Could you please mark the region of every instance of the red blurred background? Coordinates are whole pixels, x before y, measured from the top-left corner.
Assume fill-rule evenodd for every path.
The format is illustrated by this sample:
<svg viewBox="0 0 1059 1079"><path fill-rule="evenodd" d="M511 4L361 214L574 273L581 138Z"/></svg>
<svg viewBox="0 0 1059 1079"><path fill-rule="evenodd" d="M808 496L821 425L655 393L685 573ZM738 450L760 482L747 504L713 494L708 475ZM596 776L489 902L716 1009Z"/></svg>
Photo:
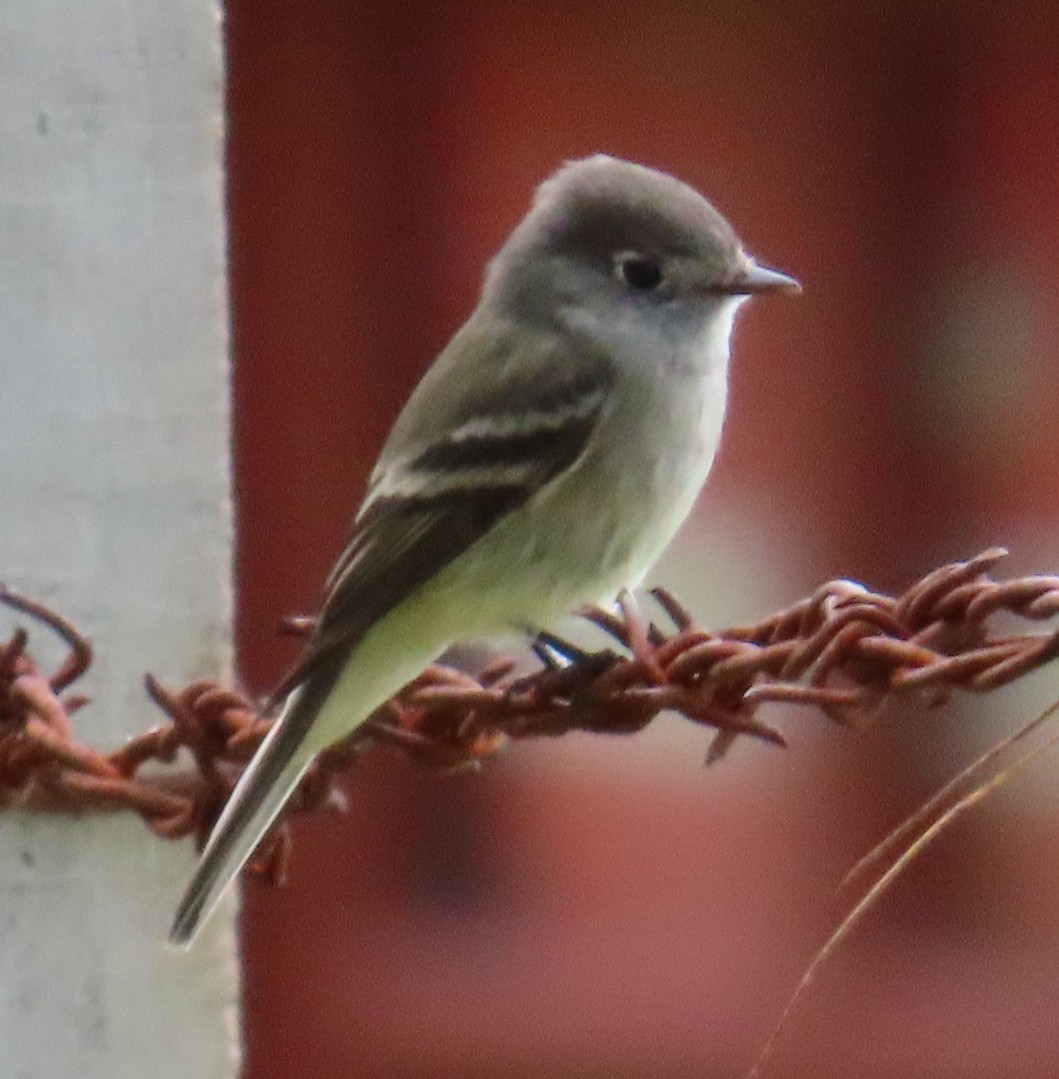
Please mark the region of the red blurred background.
<svg viewBox="0 0 1059 1079"><path fill-rule="evenodd" d="M1001 542L1014 548L1010 571L1057 570L1059 343L1059 8L1056 4L755 2L365 4L352 0L228 0L229 190L235 357L240 672L249 688L267 688L292 658L272 629L283 614L313 609L376 452L407 392L474 303L483 265L527 207L533 187L564 159L603 150L673 171L710 196L762 259L801 278L804 296L754 305L738 327L727 440L698 513L658 573L709 625L754 619L838 574L897 589L932 565ZM633 740L577 738L514 750L479 774L429 775L382 755L357 769L348 817L298 825L291 886L280 893L249 885L243 922L247 1077L734 1077L748 1066L806 963L844 908L833 887L856 858L977 751L1055 692L1053 673L984 704L889 716L865 734L835 730L813 714L770 712L792 743L786 752L741 743L719 767L703 771L704 736L671 721ZM1052 1076L1059 1073L1058 853L1050 762L977 812L923 858L826 970L792 1021L767 1074L774 1076Z"/></svg>

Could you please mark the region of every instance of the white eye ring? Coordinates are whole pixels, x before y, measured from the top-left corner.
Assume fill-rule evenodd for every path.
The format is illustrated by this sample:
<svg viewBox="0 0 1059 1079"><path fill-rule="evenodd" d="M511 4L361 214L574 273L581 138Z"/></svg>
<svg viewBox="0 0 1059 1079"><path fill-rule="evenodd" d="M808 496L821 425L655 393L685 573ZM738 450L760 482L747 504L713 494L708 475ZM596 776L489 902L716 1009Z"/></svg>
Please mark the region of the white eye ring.
<svg viewBox="0 0 1059 1079"><path fill-rule="evenodd" d="M650 292L657 288L664 280L664 274L661 265L653 258L634 251L624 251L615 256L614 264L616 275L621 282L635 291Z"/></svg>

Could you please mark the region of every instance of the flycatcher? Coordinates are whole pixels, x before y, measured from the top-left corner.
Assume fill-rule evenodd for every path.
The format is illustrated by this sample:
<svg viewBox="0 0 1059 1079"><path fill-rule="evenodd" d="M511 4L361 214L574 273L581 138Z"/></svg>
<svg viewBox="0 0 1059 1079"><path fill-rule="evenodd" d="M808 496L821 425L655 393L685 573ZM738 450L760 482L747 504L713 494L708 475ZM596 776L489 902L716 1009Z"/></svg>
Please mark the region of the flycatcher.
<svg viewBox="0 0 1059 1079"><path fill-rule="evenodd" d="M347 544L331 574L317 625L299 665L276 690L279 717L236 786L213 831L172 925L171 940L186 943L258 845L316 754L346 736L455 641L512 629L538 631L580 604L600 601L640 582L691 510L716 453L725 408L730 336L738 307L753 294L799 288L792 278L754 262L724 218L698 192L669 175L600 154L566 165L540 185L531 208L488 267L479 304L412 393L383 447Z"/></svg>

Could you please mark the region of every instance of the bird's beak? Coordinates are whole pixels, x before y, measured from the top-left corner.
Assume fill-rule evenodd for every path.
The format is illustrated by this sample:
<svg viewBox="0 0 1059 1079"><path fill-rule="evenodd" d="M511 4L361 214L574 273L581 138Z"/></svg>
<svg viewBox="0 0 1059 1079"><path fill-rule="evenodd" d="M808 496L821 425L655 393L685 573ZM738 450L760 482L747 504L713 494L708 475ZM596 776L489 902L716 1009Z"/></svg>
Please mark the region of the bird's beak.
<svg viewBox="0 0 1059 1079"><path fill-rule="evenodd" d="M715 285L712 291L734 295L752 295L775 292L801 292L801 285L796 279L779 271L762 266L751 260L746 268L740 271L725 282Z"/></svg>

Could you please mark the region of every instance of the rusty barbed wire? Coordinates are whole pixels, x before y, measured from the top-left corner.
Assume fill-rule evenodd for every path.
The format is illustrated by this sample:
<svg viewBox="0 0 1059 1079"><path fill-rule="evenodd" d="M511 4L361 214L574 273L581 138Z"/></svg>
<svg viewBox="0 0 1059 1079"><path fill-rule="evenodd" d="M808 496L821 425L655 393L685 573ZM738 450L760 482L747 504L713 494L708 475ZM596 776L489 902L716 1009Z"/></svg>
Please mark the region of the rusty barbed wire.
<svg viewBox="0 0 1059 1079"><path fill-rule="evenodd" d="M541 636L534 646L543 666L529 675L518 675L516 660L500 657L474 676L436 663L343 743L323 753L310 770L283 817L343 804L337 781L366 750L389 744L425 767L450 767L479 763L513 740L583 731L624 735L640 731L664 710L715 730L706 761L717 761L740 735L783 746L783 737L755 715L765 702L812 705L840 725L863 725L890 702L915 696L939 706L955 691L987 692L1015 680L1059 655L1059 632L993 634L987 624L998 613L1037 622L1059 615L1059 576L1031 576L996 582L989 572L1007 553L995 547L969 560L939 567L894 598L845 579L827 582L810 596L754 625L709 632L664 589L652 593L674 627L668 631L644 619L630 596L621 596L617 614L593 607L579 612L606 632L623 651L584 652L555 637ZM241 772L272 724L246 696L214 682L200 681L171 692L148 674L145 688L167 719L107 755L75 738L71 717L87 700L67 691L92 663L91 645L71 623L45 605L0 586L0 602L57 633L69 651L54 674L42 673L27 650L28 633L20 626L0 649L0 806L55 812L131 809L160 837L204 840ZM289 849L289 835L282 825L258 856L256 867L272 880L283 876ZM292 619L294 631L308 632L311 620ZM170 767L182 752L194 767Z"/></svg>

